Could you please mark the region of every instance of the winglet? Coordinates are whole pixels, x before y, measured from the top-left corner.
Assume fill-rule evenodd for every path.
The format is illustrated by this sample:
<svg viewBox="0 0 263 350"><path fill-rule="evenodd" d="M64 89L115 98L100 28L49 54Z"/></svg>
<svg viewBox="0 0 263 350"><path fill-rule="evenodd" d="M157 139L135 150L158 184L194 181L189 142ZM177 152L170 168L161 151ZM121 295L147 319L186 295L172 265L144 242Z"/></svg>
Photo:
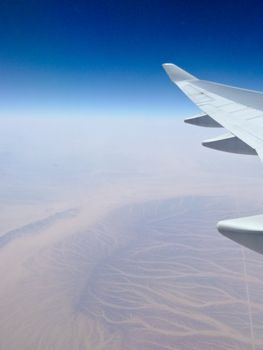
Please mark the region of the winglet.
<svg viewBox="0 0 263 350"><path fill-rule="evenodd" d="M177 82L188 80L196 80L197 78L185 71L179 67L173 64L169 63L166 63L162 65L167 74L171 80L172 81L176 83Z"/></svg>

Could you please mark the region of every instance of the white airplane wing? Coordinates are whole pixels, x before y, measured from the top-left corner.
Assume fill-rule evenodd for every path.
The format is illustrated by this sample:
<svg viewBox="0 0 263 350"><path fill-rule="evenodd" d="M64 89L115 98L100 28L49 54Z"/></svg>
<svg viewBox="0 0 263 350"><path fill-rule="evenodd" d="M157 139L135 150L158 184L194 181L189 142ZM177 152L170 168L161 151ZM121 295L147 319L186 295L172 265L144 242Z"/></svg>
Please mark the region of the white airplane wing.
<svg viewBox="0 0 263 350"><path fill-rule="evenodd" d="M186 119L185 122L203 126L221 126L228 130L228 134L220 136L218 138L205 141L203 145L224 151L245 154L258 154L263 160L263 93L233 87L208 81L200 80L172 64L164 64L163 66L169 77L205 114L197 117ZM213 125L208 125L213 121L217 123Z"/></svg>
<svg viewBox="0 0 263 350"><path fill-rule="evenodd" d="M223 151L244 154L257 154L263 161L263 93L229 86L208 81L200 80L173 64L167 63L163 67L171 80L174 83L199 107L203 114L185 120L186 123L208 127L223 127L229 132L216 138L202 142L204 146ZM217 227L220 232L230 238L252 249L263 253L263 215L253 216L253 217L225 220L218 223Z"/></svg>

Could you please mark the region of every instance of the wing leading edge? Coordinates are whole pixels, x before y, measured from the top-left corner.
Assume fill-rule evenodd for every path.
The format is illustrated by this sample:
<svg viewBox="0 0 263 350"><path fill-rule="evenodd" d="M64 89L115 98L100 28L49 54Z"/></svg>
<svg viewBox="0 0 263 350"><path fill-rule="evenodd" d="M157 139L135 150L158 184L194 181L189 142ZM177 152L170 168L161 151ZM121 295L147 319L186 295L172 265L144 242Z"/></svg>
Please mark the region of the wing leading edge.
<svg viewBox="0 0 263 350"><path fill-rule="evenodd" d="M175 65L167 62L163 67L170 79L174 83L199 107L203 114L185 120L186 123L200 126L211 127L224 127L229 133L210 140L204 141L202 144L207 147L223 151L242 154L258 155L263 162L263 93L229 86L199 79ZM233 240L251 249L263 254L263 215L220 221L217 225L218 230L224 235Z"/></svg>

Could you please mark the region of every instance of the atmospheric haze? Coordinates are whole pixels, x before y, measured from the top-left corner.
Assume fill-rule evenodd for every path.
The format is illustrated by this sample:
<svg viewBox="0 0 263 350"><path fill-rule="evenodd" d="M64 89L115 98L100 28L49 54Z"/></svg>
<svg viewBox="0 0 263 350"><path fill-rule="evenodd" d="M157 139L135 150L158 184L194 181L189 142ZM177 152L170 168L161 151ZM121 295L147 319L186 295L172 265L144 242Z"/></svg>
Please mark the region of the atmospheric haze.
<svg viewBox="0 0 263 350"><path fill-rule="evenodd" d="M262 213L261 199L263 194L262 178L263 168L257 158L220 153L200 147L200 142L217 132L186 126L176 118L86 118L19 118L0 119L0 218L0 350L8 350L73 350L131 350L178 349L182 350L207 349L263 349L262 256L241 247L222 236L216 231L215 224L219 219Z"/></svg>

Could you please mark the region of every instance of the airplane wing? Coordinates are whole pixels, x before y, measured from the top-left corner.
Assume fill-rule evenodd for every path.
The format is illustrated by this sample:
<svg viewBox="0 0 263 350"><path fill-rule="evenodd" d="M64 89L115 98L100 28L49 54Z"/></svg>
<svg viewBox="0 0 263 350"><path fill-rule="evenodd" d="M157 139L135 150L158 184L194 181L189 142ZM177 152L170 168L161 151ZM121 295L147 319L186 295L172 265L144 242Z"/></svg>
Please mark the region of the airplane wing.
<svg viewBox="0 0 263 350"><path fill-rule="evenodd" d="M222 126L230 132L211 140L204 141L202 145L224 151L245 154L258 154L263 160L263 93L229 86L208 81L200 80L176 66L172 64L164 64L163 66L170 79L206 114L192 118L186 119L185 122L203 126L210 126L206 123L214 121L218 127ZM200 124L203 120L204 125Z"/></svg>
<svg viewBox="0 0 263 350"><path fill-rule="evenodd" d="M215 138L202 142L204 146L218 150L235 153L258 155L263 162L263 93L229 86L199 79L173 64L167 62L163 67L171 80L175 84L198 106L203 113L199 115L185 120L186 123L208 127L224 127L228 132ZM263 254L263 215L221 221L217 225L218 230L226 236L246 246Z"/></svg>

